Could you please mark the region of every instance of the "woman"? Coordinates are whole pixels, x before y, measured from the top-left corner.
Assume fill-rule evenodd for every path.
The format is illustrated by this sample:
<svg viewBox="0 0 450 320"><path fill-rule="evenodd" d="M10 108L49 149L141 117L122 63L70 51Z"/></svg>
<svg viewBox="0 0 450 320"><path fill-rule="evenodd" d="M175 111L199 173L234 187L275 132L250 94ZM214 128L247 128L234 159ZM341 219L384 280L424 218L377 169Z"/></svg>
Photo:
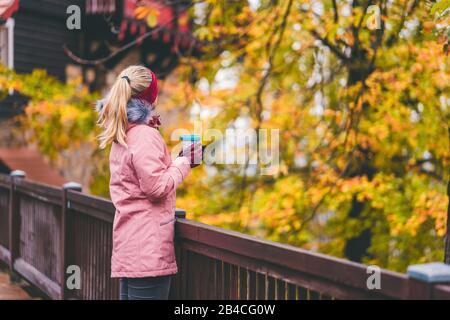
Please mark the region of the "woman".
<svg viewBox="0 0 450 320"><path fill-rule="evenodd" d="M172 161L168 150L157 128L160 124L159 117L151 116L158 93L157 78L153 72L142 66L130 66L121 73L105 99L98 103L99 118L98 123L104 130L99 137L101 149L112 143L110 158L110 192L116 211L113 228L112 277L120 277L120 296L121 300L140 299L168 299L171 276L177 273L173 241L174 233L176 189L194 166L189 159L201 157L201 146L197 144L193 145L190 150L183 150L179 157Z"/></svg>

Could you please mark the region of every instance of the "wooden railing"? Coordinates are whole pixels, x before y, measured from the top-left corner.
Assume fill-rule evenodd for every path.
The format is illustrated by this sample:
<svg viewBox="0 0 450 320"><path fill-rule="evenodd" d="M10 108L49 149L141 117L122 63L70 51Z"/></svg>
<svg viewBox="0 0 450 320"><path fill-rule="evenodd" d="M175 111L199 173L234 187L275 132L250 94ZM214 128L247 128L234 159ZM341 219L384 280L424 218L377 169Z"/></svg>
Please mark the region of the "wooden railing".
<svg viewBox="0 0 450 320"><path fill-rule="evenodd" d="M179 271L172 284L170 299L295 299L299 300L320 299L450 299L450 285L414 279L407 275L380 269L380 288L370 290L367 285L368 273L367 266L242 234L206 225L185 219L182 211L177 211L175 246ZM60 188L29 182L16 173L12 176L0 175L0 260L9 264L12 273L22 276L53 299L118 299L118 280L110 278L110 258L112 247L112 225L115 209L109 200L85 194L72 183ZM81 269L81 289L69 290L65 284L68 276L67 267L76 265Z"/></svg>

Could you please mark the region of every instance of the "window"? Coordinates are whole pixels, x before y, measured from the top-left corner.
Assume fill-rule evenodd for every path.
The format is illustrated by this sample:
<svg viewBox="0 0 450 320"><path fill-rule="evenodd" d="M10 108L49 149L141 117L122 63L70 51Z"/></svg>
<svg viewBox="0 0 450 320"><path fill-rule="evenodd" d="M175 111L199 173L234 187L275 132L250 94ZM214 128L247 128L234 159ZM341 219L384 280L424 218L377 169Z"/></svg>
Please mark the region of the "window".
<svg viewBox="0 0 450 320"><path fill-rule="evenodd" d="M14 19L10 18L2 25L0 25L0 62L9 68L14 68Z"/></svg>

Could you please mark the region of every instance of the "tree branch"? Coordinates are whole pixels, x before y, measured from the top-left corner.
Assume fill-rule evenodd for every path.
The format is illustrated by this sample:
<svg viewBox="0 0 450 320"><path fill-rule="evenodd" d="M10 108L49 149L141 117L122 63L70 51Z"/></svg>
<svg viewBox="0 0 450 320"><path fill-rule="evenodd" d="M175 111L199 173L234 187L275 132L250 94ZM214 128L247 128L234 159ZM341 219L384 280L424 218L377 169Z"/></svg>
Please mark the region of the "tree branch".
<svg viewBox="0 0 450 320"><path fill-rule="evenodd" d="M342 62L347 63L348 61L348 57L344 56L346 55L340 51L338 46L334 45L325 37L320 36L318 32L315 30L311 30L310 32L313 36L315 38L318 40L319 40L333 52L338 58L342 60Z"/></svg>
<svg viewBox="0 0 450 320"><path fill-rule="evenodd" d="M401 20L397 28L389 37L386 41L386 45L389 47L393 45L397 40L399 34L403 28L406 21L406 18L412 14L416 8L419 3L419 0L413 0L411 6L408 6L409 2L407 0L405 3L403 9Z"/></svg>
<svg viewBox="0 0 450 320"><path fill-rule="evenodd" d="M334 13L334 22L337 23L338 23L339 19L339 16L337 4L336 0L332 0L333 7Z"/></svg>
<svg viewBox="0 0 450 320"><path fill-rule="evenodd" d="M68 56L70 58L74 61L80 64L85 65L99 65L105 63L119 54L134 46L154 34L164 29L173 23L179 17L176 15L166 23L157 27L138 37L134 40L130 42L113 52L107 56L99 59L90 60L82 58L76 55L68 48L66 44L63 45L63 49ZM193 6L195 2L189 5L185 10ZM192 41L197 41L192 35Z"/></svg>
<svg viewBox="0 0 450 320"><path fill-rule="evenodd" d="M256 94L257 110L257 114L258 126L260 125L261 119L261 113L263 109L262 94L264 90L273 68L273 60L283 38L284 33L286 28L288 16L289 16L291 8L292 8L293 0L290 0L284 13L282 23L281 23L279 36L270 53L268 61L269 66L265 74L262 79L259 87Z"/></svg>

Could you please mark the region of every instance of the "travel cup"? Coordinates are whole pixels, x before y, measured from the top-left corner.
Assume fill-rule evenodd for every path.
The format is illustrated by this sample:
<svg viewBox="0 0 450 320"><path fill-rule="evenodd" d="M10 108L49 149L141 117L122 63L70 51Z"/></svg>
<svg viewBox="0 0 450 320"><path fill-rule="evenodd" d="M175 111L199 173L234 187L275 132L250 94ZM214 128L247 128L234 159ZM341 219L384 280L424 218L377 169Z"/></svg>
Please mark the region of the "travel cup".
<svg viewBox="0 0 450 320"><path fill-rule="evenodd" d="M186 134L188 135L183 135L180 137L181 143L182 141L183 150L189 150L191 149L189 147L193 144L198 143L200 140L200 136L195 134ZM202 160L201 156L199 159L194 158L194 156L192 152L190 152L190 155L183 155L189 158L190 158L190 162L194 164L200 164Z"/></svg>

